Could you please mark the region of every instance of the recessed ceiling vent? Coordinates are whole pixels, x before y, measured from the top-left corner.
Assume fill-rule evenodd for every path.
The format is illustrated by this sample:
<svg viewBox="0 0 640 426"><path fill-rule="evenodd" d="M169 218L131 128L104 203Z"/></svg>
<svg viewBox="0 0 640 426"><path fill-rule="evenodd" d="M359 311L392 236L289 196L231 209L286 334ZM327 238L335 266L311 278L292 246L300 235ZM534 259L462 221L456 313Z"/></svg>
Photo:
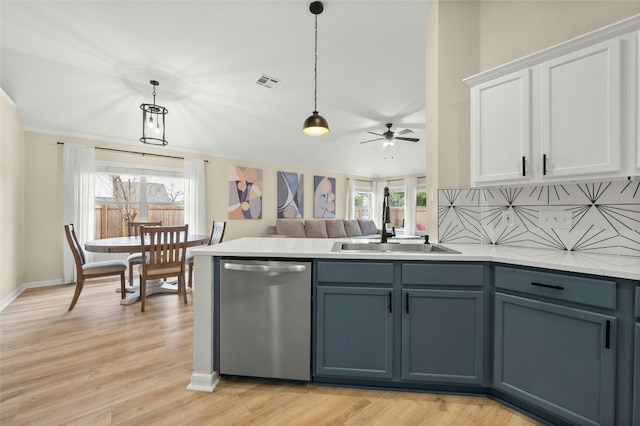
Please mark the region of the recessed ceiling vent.
<svg viewBox="0 0 640 426"><path fill-rule="evenodd" d="M257 81L256 83L267 88L272 88L280 82L280 80L274 78L263 74Z"/></svg>

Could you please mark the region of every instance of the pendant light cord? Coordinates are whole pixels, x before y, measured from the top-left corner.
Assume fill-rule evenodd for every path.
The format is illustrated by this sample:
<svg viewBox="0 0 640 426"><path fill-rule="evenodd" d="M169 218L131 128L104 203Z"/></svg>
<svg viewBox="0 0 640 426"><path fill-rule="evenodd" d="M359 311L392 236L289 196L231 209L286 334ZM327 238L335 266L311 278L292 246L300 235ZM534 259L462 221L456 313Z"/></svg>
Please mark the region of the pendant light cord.
<svg viewBox="0 0 640 426"><path fill-rule="evenodd" d="M314 58L315 56L314 63L314 111L318 112L317 111L317 57L318 59L317 50L318 28L317 24L318 20L318 16L319 15L315 14L315 39Z"/></svg>

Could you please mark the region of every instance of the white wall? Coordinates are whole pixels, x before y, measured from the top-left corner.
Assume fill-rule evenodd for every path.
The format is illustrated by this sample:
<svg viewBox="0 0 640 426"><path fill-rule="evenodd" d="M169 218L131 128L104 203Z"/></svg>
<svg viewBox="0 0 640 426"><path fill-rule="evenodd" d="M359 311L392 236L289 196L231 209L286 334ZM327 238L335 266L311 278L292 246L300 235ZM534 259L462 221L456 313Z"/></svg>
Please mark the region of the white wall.
<svg viewBox="0 0 640 426"><path fill-rule="evenodd" d="M0 88L0 263L0 301L4 300L15 291L24 280L25 274L25 222L24 218L25 196L25 188L23 170L25 156L22 124L12 100Z"/></svg>
<svg viewBox="0 0 640 426"><path fill-rule="evenodd" d="M313 219L313 175L336 177L337 217L344 217L346 210L346 175L318 170L312 170L210 156L198 155L193 157L208 160L205 165L207 221L224 220L228 222L225 234L225 241L245 236L265 236L267 226L276 224L277 171L304 173L305 219ZM184 153L171 150L170 146L163 148L156 148L143 145L126 145L32 132L25 132L26 157L30 159L25 166L26 186L26 207L24 215L29 226L26 233L26 246L30 255L25 265L24 280L29 283L62 279L62 249L67 250L62 221L62 145L58 145L58 141L99 147L112 148L182 157ZM229 220L227 212L228 206L228 171L229 165L263 168L263 209L262 220ZM100 150L96 150L96 160L179 168L183 167L183 160Z"/></svg>

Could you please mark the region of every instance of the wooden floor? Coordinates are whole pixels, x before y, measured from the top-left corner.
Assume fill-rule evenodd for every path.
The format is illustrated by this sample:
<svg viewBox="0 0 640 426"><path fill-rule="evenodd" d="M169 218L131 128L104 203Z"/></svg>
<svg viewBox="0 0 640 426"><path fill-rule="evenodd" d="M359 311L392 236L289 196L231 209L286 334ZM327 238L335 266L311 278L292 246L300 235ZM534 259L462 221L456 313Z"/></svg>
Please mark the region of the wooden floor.
<svg viewBox="0 0 640 426"><path fill-rule="evenodd" d="M175 295L155 295L147 299L147 312L141 315L139 304L120 306L115 282L94 283L86 286L73 312L66 311L74 290L70 285L26 290L0 314L0 425L231 425L236 424L285 425L533 425L537 423L523 415L488 398L339 388L225 377L214 393L186 391L192 370L193 308L191 294L187 307Z"/></svg>

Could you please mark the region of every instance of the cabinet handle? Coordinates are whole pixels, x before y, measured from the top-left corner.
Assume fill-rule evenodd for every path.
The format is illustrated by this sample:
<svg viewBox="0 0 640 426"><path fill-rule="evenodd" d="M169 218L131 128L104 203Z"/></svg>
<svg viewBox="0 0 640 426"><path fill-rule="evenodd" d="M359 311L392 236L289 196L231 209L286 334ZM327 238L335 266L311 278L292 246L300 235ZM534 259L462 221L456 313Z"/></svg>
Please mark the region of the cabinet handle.
<svg viewBox="0 0 640 426"><path fill-rule="evenodd" d="M389 292L388 297L388 312L391 313L392 313L392 292Z"/></svg>
<svg viewBox="0 0 640 426"><path fill-rule="evenodd" d="M547 176L546 175L547 173L546 162L546 154L543 154L543 175Z"/></svg>
<svg viewBox="0 0 640 426"><path fill-rule="evenodd" d="M409 314L409 292L405 293L405 313L408 314Z"/></svg>
<svg viewBox="0 0 640 426"><path fill-rule="evenodd" d="M522 176L525 177L526 177L526 158L524 155L522 158Z"/></svg>
<svg viewBox="0 0 640 426"><path fill-rule="evenodd" d="M607 320L606 323L606 328L605 343L605 347L606 349L610 349L610 339L611 325L610 320Z"/></svg>
<svg viewBox="0 0 640 426"><path fill-rule="evenodd" d="M534 286L542 287L547 288L555 289L560 290L564 290L564 287L556 285L553 285L535 282L531 282L530 284Z"/></svg>

